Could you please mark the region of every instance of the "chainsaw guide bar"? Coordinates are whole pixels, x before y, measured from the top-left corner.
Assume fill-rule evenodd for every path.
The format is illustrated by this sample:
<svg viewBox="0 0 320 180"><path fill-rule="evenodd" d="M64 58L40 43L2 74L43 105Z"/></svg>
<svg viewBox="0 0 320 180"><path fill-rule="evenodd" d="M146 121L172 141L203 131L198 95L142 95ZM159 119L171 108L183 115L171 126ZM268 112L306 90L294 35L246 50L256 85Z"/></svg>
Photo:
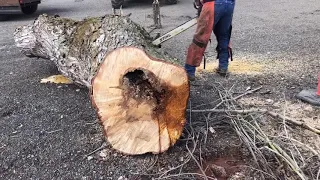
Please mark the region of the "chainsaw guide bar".
<svg viewBox="0 0 320 180"><path fill-rule="evenodd" d="M188 21L174 29L160 37L156 39L152 42L152 44L157 46L166 41L177 35L190 28L196 24L197 24L197 18L194 18L189 21Z"/></svg>

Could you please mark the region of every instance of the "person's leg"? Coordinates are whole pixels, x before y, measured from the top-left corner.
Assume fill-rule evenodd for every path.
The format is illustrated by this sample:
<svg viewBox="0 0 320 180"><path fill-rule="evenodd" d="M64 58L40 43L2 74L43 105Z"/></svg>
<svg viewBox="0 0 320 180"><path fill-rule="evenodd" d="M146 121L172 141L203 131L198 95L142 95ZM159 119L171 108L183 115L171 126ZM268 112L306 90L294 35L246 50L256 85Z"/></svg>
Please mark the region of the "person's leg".
<svg viewBox="0 0 320 180"><path fill-rule="evenodd" d="M217 37L218 41L218 45L219 49L218 48L219 58L219 69L225 71L229 70L228 69L229 53L228 48L230 40L230 29L232 21L234 7L234 3L226 3L228 4L224 4L224 12L222 16L220 18L218 23L216 24L215 29L218 35Z"/></svg>
<svg viewBox="0 0 320 180"><path fill-rule="evenodd" d="M216 50L217 54L217 59L219 59L219 37L218 39L219 35L218 29L217 27L219 24L221 17L224 13L224 3L216 1L215 2L215 9L214 22L213 31L216 38L217 44Z"/></svg>
<svg viewBox="0 0 320 180"><path fill-rule="evenodd" d="M202 10L200 16L198 20L196 33L194 35L192 43L189 47L187 56L185 64L185 68L188 74L190 80L194 80L195 73L196 67L198 67L200 64L202 60L203 54L209 41L210 37L212 33L212 29L214 22L214 2L208 2L203 5Z"/></svg>
<svg viewBox="0 0 320 180"><path fill-rule="evenodd" d="M111 0L112 7L115 9L118 9L123 5L124 1L125 0Z"/></svg>

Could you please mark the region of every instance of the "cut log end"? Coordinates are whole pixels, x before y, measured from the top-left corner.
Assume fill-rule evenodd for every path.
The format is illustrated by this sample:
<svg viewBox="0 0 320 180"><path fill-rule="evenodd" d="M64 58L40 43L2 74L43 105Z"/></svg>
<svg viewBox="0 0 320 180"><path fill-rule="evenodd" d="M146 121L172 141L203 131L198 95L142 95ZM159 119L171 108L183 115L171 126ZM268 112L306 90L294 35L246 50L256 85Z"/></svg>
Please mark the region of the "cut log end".
<svg viewBox="0 0 320 180"><path fill-rule="evenodd" d="M117 49L106 56L95 77L92 81L92 101L96 108L105 132L108 142L116 149L127 154L143 154L148 152L157 153L163 152L175 143L180 138L185 122L185 112L189 95L189 86L187 76L183 68L177 66L163 61L154 59L146 55L144 51L137 48L129 47Z"/></svg>

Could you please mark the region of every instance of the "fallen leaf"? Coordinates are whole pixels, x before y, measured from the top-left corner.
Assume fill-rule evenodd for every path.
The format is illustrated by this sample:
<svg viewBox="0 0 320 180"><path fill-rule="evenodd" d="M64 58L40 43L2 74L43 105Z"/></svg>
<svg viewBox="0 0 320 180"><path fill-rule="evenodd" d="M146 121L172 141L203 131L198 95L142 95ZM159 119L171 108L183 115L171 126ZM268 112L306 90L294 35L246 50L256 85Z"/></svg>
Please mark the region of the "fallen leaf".
<svg viewBox="0 0 320 180"><path fill-rule="evenodd" d="M48 77L43 79L42 78L40 83L48 83L63 84L71 84L72 82L71 80L62 75L55 75Z"/></svg>
<svg viewBox="0 0 320 180"><path fill-rule="evenodd" d="M107 157L107 154L103 151L102 150L99 154L100 158L101 156L102 158Z"/></svg>
<svg viewBox="0 0 320 180"><path fill-rule="evenodd" d="M184 159L181 155L181 157L179 157L179 161L182 162L184 161Z"/></svg>
<svg viewBox="0 0 320 180"><path fill-rule="evenodd" d="M88 161L89 159L89 161L93 159L93 157L92 156L88 156L87 159Z"/></svg>
<svg viewBox="0 0 320 180"><path fill-rule="evenodd" d="M266 102L269 104L273 104L275 102L271 99L266 99Z"/></svg>
<svg viewBox="0 0 320 180"><path fill-rule="evenodd" d="M122 176L121 176L117 179L120 180L126 180L128 179Z"/></svg>
<svg viewBox="0 0 320 180"><path fill-rule="evenodd" d="M216 132L213 127L209 127L209 131L213 134Z"/></svg>

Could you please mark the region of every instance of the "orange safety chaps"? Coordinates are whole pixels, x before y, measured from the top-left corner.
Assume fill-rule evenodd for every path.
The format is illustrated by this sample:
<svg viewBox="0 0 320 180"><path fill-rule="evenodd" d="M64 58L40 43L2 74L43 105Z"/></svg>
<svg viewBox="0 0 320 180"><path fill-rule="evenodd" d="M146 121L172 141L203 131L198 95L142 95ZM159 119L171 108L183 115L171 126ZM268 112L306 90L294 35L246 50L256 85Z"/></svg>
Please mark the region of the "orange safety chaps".
<svg viewBox="0 0 320 180"><path fill-rule="evenodd" d="M210 2L208 2L203 4L202 10L199 19L198 17L197 29L195 34L194 35L192 43L189 47L186 62L186 64L197 67L200 66L204 52L205 52L207 45L211 36L214 24L214 1Z"/></svg>

